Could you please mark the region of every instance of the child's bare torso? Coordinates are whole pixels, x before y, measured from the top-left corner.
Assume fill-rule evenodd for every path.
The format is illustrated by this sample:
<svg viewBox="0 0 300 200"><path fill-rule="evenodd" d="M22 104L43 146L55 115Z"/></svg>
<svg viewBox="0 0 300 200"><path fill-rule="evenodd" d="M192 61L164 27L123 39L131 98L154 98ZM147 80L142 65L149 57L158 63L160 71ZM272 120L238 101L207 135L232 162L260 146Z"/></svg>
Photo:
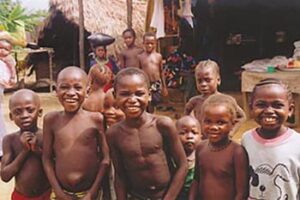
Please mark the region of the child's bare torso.
<svg viewBox="0 0 300 200"><path fill-rule="evenodd" d="M73 192L85 191L91 187L94 182L96 176L99 168L99 154L97 150L98 138L98 128L102 125L96 123L101 120L92 119L101 115L98 113L92 113L84 111L80 111L71 117L67 117L63 112L57 112L55 118L52 129L54 138L53 145L53 149L55 156L55 172L58 180L64 189Z"/></svg>
<svg viewBox="0 0 300 200"><path fill-rule="evenodd" d="M168 161L164 147L164 141L162 133L158 130L157 123L158 119L155 117L151 117L147 123L138 128L133 128L129 127L123 122L117 125L114 143L117 149L120 150L121 154L122 163L125 175L129 184L130 192L137 193L151 197L161 197L166 190L171 179L170 170L168 166Z"/></svg>
<svg viewBox="0 0 300 200"><path fill-rule="evenodd" d="M38 196L42 194L50 188L50 184L48 182L42 163L41 155L36 154L38 153L29 152L29 153L20 171L16 174L15 179L15 189L20 193L27 196ZM16 156L21 153L22 149L23 149L23 145L20 140L20 133L15 133L10 135L12 143L11 142L12 149L15 155ZM38 145L42 147L42 133L38 131L37 135Z"/></svg>
<svg viewBox="0 0 300 200"><path fill-rule="evenodd" d="M150 80L150 82L154 82L158 80L161 80L161 66L162 58L160 54L156 52L153 52L149 54L145 52L143 52L143 53L139 55L139 59L141 67L141 69L145 71L148 76Z"/></svg>
<svg viewBox="0 0 300 200"><path fill-rule="evenodd" d="M122 51L122 55L124 60L124 63L125 67L134 67L138 68L139 66L139 61L137 57L137 55L141 54L143 51L143 49L136 46L135 46L131 48L127 48Z"/></svg>
<svg viewBox="0 0 300 200"><path fill-rule="evenodd" d="M216 152L211 151L209 145L207 139L205 142L201 143L197 152L197 156L198 162L195 164L199 166L198 170L200 171L199 177L200 177L198 190L200 193L202 199L210 200L221 199L226 200L230 200L234 199L236 191L235 190L235 173L233 160L234 152L238 145L232 142L231 144L224 149Z"/></svg>

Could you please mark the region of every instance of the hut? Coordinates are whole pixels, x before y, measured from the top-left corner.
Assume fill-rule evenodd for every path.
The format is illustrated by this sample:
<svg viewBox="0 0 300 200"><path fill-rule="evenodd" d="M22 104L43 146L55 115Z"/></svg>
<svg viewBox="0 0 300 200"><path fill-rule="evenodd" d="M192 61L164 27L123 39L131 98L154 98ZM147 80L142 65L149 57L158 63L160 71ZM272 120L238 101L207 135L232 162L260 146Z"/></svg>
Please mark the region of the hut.
<svg viewBox="0 0 300 200"><path fill-rule="evenodd" d="M49 15L40 30L38 36L38 45L44 47L49 47L54 49L53 68L54 77L56 77L58 71L60 71L63 67L71 65L79 66L79 47L78 43L79 39L79 13L78 0L50 0L50 4ZM126 0L89 0L87 1L83 1L84 22L85 38L92 33L100 32L111 35L116 38L116 42L107 51L114 54L124 45L121 36L123 30L127 28L127 17ZM142 0L133 0L132 3L133 8L132 19L133 27L137 33L138 42L140 42L144 31L144 27L146 12L146 6L147 2ZM50 76L47 67L47 54L43 55L34 55L31 60L36 65L37 75L37 79L46 78ZM85 53L86 67L88 62L88 54L90 51L89 43L86 39L85 42Z"/></svg>

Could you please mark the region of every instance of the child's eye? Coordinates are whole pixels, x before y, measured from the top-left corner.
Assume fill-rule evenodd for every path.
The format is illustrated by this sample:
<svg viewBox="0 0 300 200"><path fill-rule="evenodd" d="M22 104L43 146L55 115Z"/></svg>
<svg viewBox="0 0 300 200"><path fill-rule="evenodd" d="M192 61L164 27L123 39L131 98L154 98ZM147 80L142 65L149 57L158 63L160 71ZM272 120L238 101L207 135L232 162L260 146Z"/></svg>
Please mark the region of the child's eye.
<svg viewBox="0 0 300 200"><path fill-rule="evenodd" d="M180 135L184 135L186 133L184 131L180 131L179 134Z"/></svg>
<svg viewBox="0 0 300 200"><path fill-rule="evenodd" d="M266 107L266 104L262 102L257 102L256 104L255 102L255 107L262 108Z"/></svg>
<svg viewBox="0 0 300 200"><path fill-rule="evenodd" d="M275 102L272 106L275 108L280 108L284 107L284 104L276 102L276 104Z"/></svg>
<svg viewBox="0 0 300 200"><path fill-rule="evenodd" d="M227 123L224 121L218 121L217 124L219 125L223 125Z"/></svg>
<svg viewBox="0 0 300 200"><path fill-rule="evenodd" d="M142 91L139 91L135 93L137 94L136 95L138 96L142 96L146 93Z"/></svg>
<svg viewBox="0 0 300 200"><path fill-rule="evenodd" d="M35 108L27 108L27 110L29 113L33 113L35 110Z"/></svg>
<svg viewBox="0 0 300 200"><path fill-rule="evenodd" d="M211 124L211 121L207 119L204 119L203 123L204 122L206 124Z"/></svg>
<svg viewBox="0 0 300 200"><path fill-rule="evenodd" d="M198 131L194 130L192 130L192 132L194 135L198 135L200 133Z"/></svg>
<svg viewBox="0 0 300 200"><path fill-rule="evenodd" d="M206 82L210 82L212 80L210 78L206 78L205 81Z"/></svg>

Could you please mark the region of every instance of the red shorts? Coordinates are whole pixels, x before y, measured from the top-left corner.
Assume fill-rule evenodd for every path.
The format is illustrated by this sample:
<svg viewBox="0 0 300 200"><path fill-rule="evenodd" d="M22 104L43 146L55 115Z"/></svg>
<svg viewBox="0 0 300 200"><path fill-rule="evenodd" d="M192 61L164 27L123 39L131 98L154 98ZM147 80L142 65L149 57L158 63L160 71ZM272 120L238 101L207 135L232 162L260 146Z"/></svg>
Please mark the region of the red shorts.
<svg viewBox="0 0 300 200"><path fill-rule="evenodd" d="M23 196L23 195L19 193L15 190L14 191L11 196L11 200L48 200L50 199L51 189L49 189L49 190L45 192L39 196L35 197L29 197Z"/></svg>

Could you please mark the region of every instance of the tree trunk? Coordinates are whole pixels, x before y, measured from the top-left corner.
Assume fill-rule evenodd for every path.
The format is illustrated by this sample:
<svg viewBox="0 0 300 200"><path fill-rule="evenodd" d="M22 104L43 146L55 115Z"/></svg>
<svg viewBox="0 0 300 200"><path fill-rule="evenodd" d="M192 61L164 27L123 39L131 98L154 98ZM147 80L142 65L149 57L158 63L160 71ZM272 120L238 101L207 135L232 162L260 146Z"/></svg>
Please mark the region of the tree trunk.
<svg viewBox="0 0 300 200"><path fill-rule="evenodd" d="M84 49L85 51L84 44L84 17L83 0L78 0L79 10L79 51L80 67L81 68L84 70L85 68L85 58Z"/></svg>
<svg viewBox="0 0 300 200"><path fill-rule="evenodd" d="M128 28L132 28L132 0L126 0L127 4L127 24Z"/></svg>

